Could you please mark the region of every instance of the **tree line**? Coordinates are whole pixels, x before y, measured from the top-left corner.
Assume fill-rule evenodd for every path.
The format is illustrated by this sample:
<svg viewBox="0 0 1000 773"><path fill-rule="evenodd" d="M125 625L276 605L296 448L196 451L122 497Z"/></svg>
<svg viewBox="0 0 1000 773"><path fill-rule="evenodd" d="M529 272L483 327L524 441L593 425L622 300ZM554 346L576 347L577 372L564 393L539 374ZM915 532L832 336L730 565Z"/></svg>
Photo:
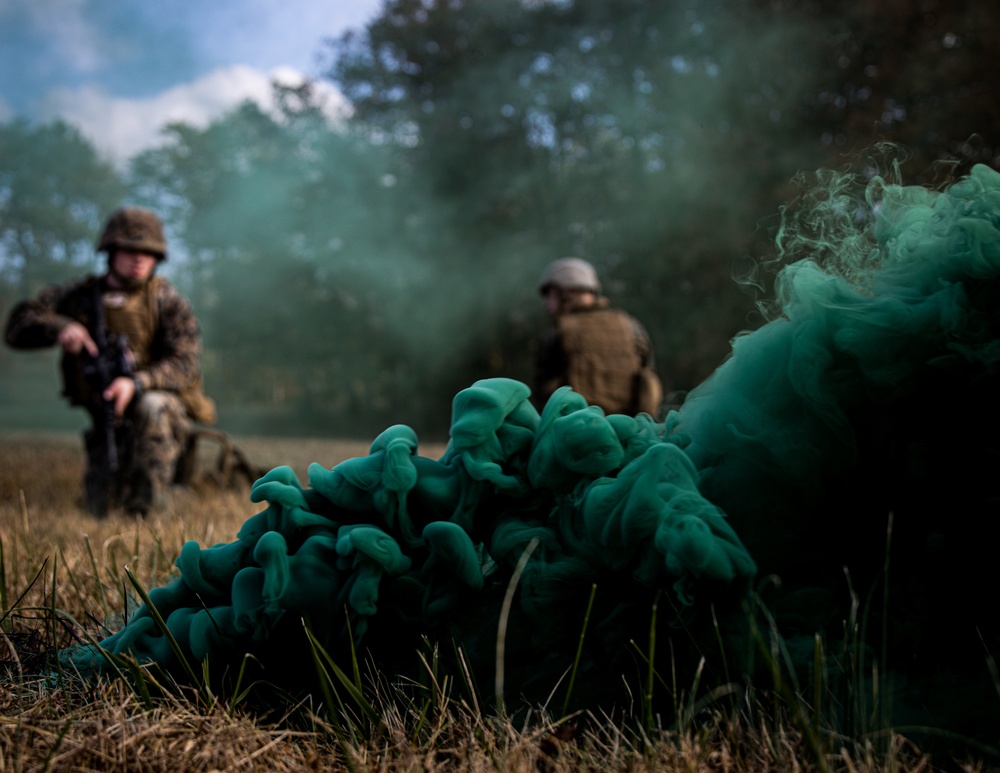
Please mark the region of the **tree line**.
<svg viewBox="0 0 1000 773"><path fill-rule="evenodd" d="M165 127L163 143L115 169L77 130L60 122L38 125L17 118L0 126L0 309L52 282L98 266L92 248L104 216L123 201L149 206L165 217L174 251L166 270L195 305L204 333L207 388L220 402L223 425L246 431L367 435L398 421L435 435L446 430L453 393L480 377L531 378L533 340L544 322L534 285L548 261L572 253L596 264L611 300L641 318L653 336L658 370L677 398L704 379L726 355L731 337L761 321L754 301L770 290L758 266L772 251L779 210L802 194L795 176L823 167L850 168L863 177L880 171L869 149L888 141L900 149L893 158L907 182L937 184L980 162L998 167L996 81L988 44L997 24L986 3L969 0L901 0L888 10L860 0L614 0L388 0L369 26L317 44L324 57L324 74L353 105L349 119L330 121L312 87L275 87L279 109L271 114L248 102L203 128L179 123ZM16 401L24 356L3 352L0 394Z"/></svg>

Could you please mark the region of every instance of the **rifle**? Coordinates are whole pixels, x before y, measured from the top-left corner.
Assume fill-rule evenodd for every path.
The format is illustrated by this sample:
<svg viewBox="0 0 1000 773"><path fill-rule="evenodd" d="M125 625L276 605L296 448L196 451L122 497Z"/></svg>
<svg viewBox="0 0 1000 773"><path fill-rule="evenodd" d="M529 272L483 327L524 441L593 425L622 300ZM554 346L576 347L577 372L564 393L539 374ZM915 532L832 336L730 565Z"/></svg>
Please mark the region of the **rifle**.
<svg viewBox="0 0 1000 773"><path fill-rule="evenodd" d="M115 474L121 465L116 436L117 419L112 402L104 399L103 393L118 376L131 376L135 371L135 361L125 335L112 334L107 331L100 286L100 282L95 282L93 289L93 324L90 332L98 350L97 356L91 356L85 352L81 353L81 370L83 377L97 399L91 411L95 431L103 430L105 440L106 466L109 473Z"/></svg>

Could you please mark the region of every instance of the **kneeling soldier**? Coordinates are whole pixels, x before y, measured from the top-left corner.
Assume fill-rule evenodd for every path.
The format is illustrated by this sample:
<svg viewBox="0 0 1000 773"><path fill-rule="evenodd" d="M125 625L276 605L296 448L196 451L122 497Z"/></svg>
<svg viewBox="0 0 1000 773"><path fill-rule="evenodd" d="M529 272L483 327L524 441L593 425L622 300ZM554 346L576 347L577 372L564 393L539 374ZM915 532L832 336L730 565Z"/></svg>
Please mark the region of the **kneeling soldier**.
<svg viewBox="0 0 1000 773"><path fill-rule="evenodd" d="M155 276L156 267L168 256L162 223L154 213L140 208L122 208L110 215L96 248L108 256L107 272L43 290L38 296L13 308L4 334L8 345L25 350L58 345L62 348L63 393L71 404L87 409L94 425L83 434L88 463L85 476L85 504L93 514L104 516L110 507L121 505L131 514L144 515L163 506L193 421L215 422L215 405L202 391L200 368L200 337L198 323L188 303L164 278Z"/></svg>

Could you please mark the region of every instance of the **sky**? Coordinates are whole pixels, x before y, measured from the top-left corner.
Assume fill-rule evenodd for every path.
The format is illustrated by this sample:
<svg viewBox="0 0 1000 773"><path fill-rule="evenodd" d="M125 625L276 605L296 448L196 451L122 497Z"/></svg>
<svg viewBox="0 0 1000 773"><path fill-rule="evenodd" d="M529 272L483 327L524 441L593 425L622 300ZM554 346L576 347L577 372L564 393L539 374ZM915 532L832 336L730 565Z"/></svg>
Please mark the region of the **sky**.
<svg viewBox="0 0 1000 773"><path fill-rule="evenodd" d="M347 29L360 29L381 10L380 0L91 0L0 0L0 122L20 116L42 122L60 118L76 126L104 155L119 164L159 141L161 127L173 120L202 126L248 98L269 107L272 79L292 83L321 76L320 56L324 39L338 36ZM332 113L345 109L343 100L330 84L319 83Z"/></svg>

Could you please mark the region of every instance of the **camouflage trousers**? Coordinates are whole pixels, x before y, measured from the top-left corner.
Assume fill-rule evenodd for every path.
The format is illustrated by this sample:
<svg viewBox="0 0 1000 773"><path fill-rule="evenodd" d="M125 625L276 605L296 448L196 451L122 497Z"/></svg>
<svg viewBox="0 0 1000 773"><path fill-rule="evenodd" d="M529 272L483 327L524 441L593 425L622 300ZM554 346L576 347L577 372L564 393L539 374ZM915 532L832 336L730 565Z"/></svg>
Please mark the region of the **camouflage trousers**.
<svg viewBox="0 0 1000 773"><path fill-rule="evenodd" d="M84 443L87 455L87 467L84 484L86 507L96 515L103 516L112 508L122 506L129 514L146 515L164 506L192 425L185 406L175 393L154 390L142 393L130 406L125 418L114 430L118 461L117 470L110 469L107 433L101 429L96 416L94 427L84 432Z"/></svg>

